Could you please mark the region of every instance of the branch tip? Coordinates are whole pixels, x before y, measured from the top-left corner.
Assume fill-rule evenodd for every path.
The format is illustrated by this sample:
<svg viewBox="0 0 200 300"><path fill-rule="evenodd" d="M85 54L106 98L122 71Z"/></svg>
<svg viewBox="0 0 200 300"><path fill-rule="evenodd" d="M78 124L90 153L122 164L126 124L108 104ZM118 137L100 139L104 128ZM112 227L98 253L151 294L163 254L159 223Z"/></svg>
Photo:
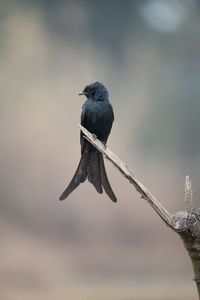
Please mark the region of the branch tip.
<svg viewBox="0 0 200 300"><path fill-rule="evenodd" d="M185 207L186 211L191 212L193 210L192 197L192 186L190 177L187 175L186 174L185 181Z"/></svg>

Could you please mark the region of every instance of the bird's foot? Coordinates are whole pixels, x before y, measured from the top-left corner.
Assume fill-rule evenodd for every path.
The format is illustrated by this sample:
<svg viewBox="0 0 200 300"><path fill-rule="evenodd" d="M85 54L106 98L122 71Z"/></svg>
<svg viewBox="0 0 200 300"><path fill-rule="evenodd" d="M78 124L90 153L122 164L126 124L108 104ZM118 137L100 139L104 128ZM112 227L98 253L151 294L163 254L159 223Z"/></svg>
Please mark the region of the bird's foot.
<svg viewBox="0 0 200 300"><path fill-rule="evenodd" d="M92 135L94 140L98 139L97 138L97 136L93 133Z"/></svg>
<svg viewBox="0 0 200 300"><path fill-rule="evenodd" d="M105 142L101 141L104 147L104 150L106 150L107 146ZM97 138L97 136L93 133L92 135L94 140L98 139Z"/></svg>
<svg viewBox="0 0 200 300"><path fill-rule="evenodd" d="M103 146L104 146L104 150L106 150L107 146L106 143L102 142Z"/></svg>

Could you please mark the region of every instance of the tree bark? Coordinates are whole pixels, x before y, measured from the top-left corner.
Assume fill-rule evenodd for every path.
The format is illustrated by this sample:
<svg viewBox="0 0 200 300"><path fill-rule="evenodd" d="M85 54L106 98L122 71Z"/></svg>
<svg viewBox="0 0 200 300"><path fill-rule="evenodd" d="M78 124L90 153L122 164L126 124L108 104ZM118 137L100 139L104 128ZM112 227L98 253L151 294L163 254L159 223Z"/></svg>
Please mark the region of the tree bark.
<svg viewBox="0 0 200 300"><path fill-rule="evenodd" d="M129 167L123 162L104 144L88 131L83 126L79 125L81 130L84 134L85 138L101 152L118 169L129 181L136 189L140 194L142 198L146 200L153 209L158 215L165 223L169 227L179 235L183 241L183 243L191 259L194 272L194 281L196 282L199 298L200 300L200 213L193 208L192 201L192 194L191 181L189 177L190 176L186 176L185 185L185 210L178 212L174 214L170 214L149 191L145 187L138 179L136 179Z"/></svg>

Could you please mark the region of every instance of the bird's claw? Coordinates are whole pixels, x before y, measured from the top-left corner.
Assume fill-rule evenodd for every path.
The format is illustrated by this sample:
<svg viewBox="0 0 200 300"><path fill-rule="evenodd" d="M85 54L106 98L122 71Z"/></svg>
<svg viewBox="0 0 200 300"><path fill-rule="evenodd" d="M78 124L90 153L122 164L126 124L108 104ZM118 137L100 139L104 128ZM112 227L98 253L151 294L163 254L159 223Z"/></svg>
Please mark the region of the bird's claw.
<svg viewBox="0 0 200 300"><path fill-rule="evenodd" d="M102 143L104 147L104 150L106 150L107 146L103 141Z"/></svg>
<svg viewBox="0 0 200 300"><path fill-rule="evenodd" d="M107 146L103 141L101 141L104 147L104 150L106 150ZM94 140L98 139L97 138L97 136L93 133L92 135Z"/></svg>
<svg viewBox="0 0 200 300"><path fill-rule="evenodd" d="M97 138L97 136L93 133L92 135L94 140L98 139Z"/></svg>

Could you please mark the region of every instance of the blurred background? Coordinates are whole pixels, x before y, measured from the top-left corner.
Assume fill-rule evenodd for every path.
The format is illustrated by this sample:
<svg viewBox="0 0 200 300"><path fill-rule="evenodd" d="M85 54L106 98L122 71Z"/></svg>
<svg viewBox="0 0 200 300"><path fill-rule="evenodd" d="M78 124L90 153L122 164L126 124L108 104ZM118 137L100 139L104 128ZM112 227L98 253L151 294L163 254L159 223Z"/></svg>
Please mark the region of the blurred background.
<svg viewBox="0 0 200 300"><path fill-rule="evenodd" d="M199 136L200 126L199 112L200 108L200 5L198 0L102 0L40 1L0 0L0 136L1 140L0 167L0 237L1 241L0 290L1 300L42 300L56 300L70 299L81 300L195 300L197 295L191 263L179 237L170 230L166 226L129 183L110 163L106 162L108 176L118 199L118 204L113 204L106 195L97 194L91 184L85 182L62 203L57 200L71 179L80 158L79 129L77 125L80 120L81 107L85 99L76 95L86 84L99 80L108 88L115 113L115 122L107 145L124 161L129 165L135 175L159 200L171 213L184 209L184 180L187 173L192 179L195 208L199 208L200 142Z"/></svg>

